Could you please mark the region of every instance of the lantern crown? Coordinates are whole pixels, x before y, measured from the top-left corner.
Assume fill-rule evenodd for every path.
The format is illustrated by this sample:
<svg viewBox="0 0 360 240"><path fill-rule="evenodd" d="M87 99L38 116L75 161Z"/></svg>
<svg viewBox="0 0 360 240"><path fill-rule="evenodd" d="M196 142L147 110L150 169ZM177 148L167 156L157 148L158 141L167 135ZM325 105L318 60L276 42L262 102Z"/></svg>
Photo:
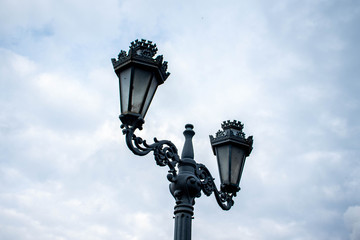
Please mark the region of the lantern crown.
<svg viewBox="0 0 360 240"><path fill-rule="evenodd" d="M214 147L218 145L230 142L246 146L248 150L247 153L250 154L252 150L253 138L253 136L249 136L248 138L245 137L245 133L243 131L244 126L240 121L232 120L234 121L227 120L222 123L221 126L223 130L219 130L214 137L210 134L210 141L213 148L215 154L215 150Z"/></svg>
<svg viewBox="0 0 360 240"><path fill-rule="evenodd" d="M115 70L116 71L125 67L130 63L144 64L150 67L157 68L160 76L159 80L161 85L167 78L171 74L167 70L168 66L168 62L163 60L163 55L158 55L155 59L154 57L158 50L156 44L151 41L143 39L139 40L132 41L128 53L122 49L118 55L118 59L112 58L112 63Z"/></svg>
<svg viewBox="0 0 360 240"><path fill-rule="evenodd" d="M224 129L228 129L230 128L235 129L241 131L242 131L242 130L244 126L240 121L235 121L237 120L232 121L228 120L229 121L223 121L223 124L222 122L221 127Z"/></svg>
<svg viewBox="0 0 360 240"><path fill-rule="evenodd" d="M156 44L152 44L152 41L147 41L144 39L140 40L142 41L136 40L132 42L131 41L130 49L136 53L137 55L141 55L145 57L149 57L152 58L156 53L158 49L157 50Z"/></svg>

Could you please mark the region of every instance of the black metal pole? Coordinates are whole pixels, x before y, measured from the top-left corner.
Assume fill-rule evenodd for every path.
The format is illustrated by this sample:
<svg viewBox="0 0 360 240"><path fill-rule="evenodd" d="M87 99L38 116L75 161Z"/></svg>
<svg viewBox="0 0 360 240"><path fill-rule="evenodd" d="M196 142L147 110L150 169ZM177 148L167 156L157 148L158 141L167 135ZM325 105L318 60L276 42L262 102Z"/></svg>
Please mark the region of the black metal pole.
<svg viewBox="0 0 360 240"><path fill-rule="evenodd" d="M201 193L201 183L199 179L196 175L196 163L194 160L194 153L193 149L192 138L195 133L193 130L193 125L188 124L185 126L186 130L184 132L185 142L180 162L179 161L178 168L179 170L177 175L171 179L170 190L176 201L176 204L174 208L175 221L174 234L174 240L191 240L191 227L193 215L194 206L196 197L200 197Z"/></svg>

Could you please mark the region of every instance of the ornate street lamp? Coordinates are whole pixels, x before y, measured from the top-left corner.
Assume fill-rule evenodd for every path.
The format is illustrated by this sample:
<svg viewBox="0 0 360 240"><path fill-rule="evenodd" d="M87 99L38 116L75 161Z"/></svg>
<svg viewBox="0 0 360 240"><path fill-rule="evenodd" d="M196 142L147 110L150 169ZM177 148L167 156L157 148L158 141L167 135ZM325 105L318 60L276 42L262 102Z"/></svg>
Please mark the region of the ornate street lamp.
<svg viewBox="0 0 360 240"><path fill-rule="evenodd" d="M113 67L119 79L121 112L120 119L122 123L121 127L125 136L127 145L134 154L142 156L152 151L157 165L169 167L167 178L170 182L170 191L176 201L174 209L175 221L174 240L191 240L191 223L194 209L195 199L201 196L201 191L209 197L213 192L220 207L225 210L229 210L234 204L233 198L240 189L239 184L243 170L246 157L251 153L253 141L252 136L245 139L245 135L242 131L243 125L238 121L227 121L222 124L223 131L218 131L215 137L209 136L214 153L217 157L221 182L220 191L216 186L213 177L205 165L195 162L192 138L195 133L191 124L187 124L184 131L185 141L182 153L180 158L176 147L171 141L165 140L160 141L155 138L154 143L150 144L134 134L137 129L141 130L147 110L158 86L162 84L169 75L167 71L167 62L163 62L163 56L153 58L157 51L156 45L150 41L142 40L132 42L128 53L121 51L117 59L112 59Z"/></svg>
<svg viewBox="0 0 360 240"><path fill-rule="evenodd" d="M156 44L154 44L150 41L146 42L145 40L139 41L137 40L131 43L130 49L128 54L122 50L118 56L118 60L112 59L114 69L119 79L121 110L120 118L123 123L131 125L138 123L144 118L154 95L158 86L162 84L170 74L166 72L167 68L167 62L163 62L163 58L161 55L154 59L153 58L157 51Z"/></svg>
<svg viewBox="0 0 360 240"><path fill-rule="evenodd" d="M221 182L221 189L226 192L230 192L234 193L234 194L240 190L239 185L245 162L246 157L252 152L253 137L251 136L245 139L245 135L242 130L244 125L237 121L232 121L234 122L227 121L222 124L223 131L219 130L216 134L216 139L211 134L210 140L214 153L217 157L219 171Z"/></svg>

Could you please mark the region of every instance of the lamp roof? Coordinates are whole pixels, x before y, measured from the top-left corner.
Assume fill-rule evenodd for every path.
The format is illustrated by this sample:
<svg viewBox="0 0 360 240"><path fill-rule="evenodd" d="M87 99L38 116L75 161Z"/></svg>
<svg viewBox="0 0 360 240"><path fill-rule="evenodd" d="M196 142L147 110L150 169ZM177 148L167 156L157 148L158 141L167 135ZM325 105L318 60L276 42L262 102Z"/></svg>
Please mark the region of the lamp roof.
<svg viewBox="0 0 360 240"><path fill-rule="evenodd" d="M153 58L157 52L156 44L153 44L152 41L148 41L144 39L140 40L142 41L137 40L133 41L129 47L128 53L122 49L118 55L118 59L112 58L112 62L115 72L121 71L123 69L127 68L131 64L139 65L157 70L156 72L160 78L158 83L161 84L167 79L170 74L167 70L168 65L167 61L163 61L163 56L159 55L155 58Z"/></svg>
<svg viewBox="0 0 360 240"><path fill-rule="evenodd" d="M251 152L252 150L253 140L253 136L249 136L248 138L245 137L245 133L242 131L244 126L240 121L235 121L237 120L232 121L228 120L229 121L224 121L221 125L221 126L223 130L219 130L214 138L211 134L210 137L210 141L213 149L214 155L215 153L215 147L219 145L222 145L230 143L240 146L244 147L247 151L246 151L248 156Z"/></svg>

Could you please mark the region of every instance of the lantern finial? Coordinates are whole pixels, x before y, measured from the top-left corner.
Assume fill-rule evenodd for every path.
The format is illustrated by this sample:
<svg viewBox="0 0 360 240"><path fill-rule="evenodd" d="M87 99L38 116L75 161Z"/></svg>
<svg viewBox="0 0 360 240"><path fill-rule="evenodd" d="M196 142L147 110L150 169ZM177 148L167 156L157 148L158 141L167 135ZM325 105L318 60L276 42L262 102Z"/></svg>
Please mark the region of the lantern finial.
<svg viewBox="0 0 360 240"><path fill-rule="evenodd" d="M158 49L157 50L156 44L153 44L152 41L147 41L144 39L140 40L142 41L136 40L132 42L131 43L130 50L134 53L141 56L148 57L152 58L156 53Z"/></svg>
<svg viewBox="0 0 360 240"><path fill-rule="evenodd" d="M225 121L221 124L221 126L224 130L227 129L231 128L234 129L241 131L242 131L242 130L244 126L240 121L235 121L237 120L232 121L229 120Z"/></svg>

